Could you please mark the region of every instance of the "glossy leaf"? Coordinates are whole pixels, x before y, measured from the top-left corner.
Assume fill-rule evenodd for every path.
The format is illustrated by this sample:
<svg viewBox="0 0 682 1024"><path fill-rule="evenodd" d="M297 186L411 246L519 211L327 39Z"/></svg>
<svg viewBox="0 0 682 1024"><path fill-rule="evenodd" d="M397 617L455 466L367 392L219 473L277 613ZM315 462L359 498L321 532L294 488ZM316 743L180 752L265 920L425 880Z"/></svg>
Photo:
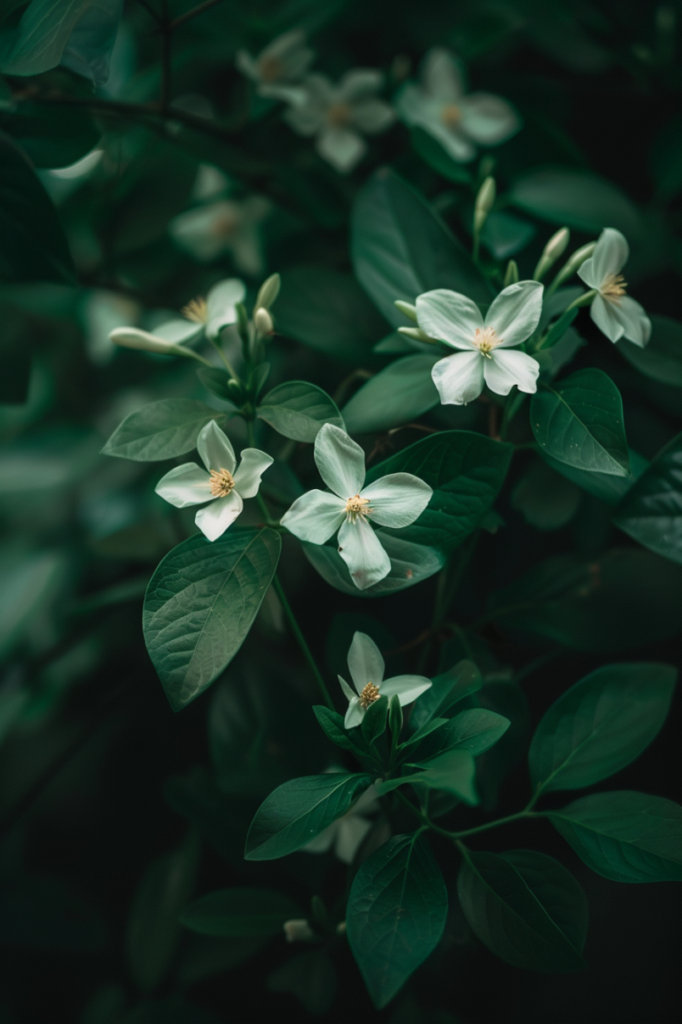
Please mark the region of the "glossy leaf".
<svg viewBox="0 0 682 1024"><path fill-rule="evenodd" d="M595 872L614 881L631 883L667 881L682 881L682 807L664 798L631 791L619 791L594 794L581 798L559 811L546 812L546 816L584 862Z"/></svg>
<svg viewBox="0 0 682 1024"><path fill-rule="evenodd" d="M429 738L419 747L419 758L413 758L421 763L427 758L431 758L452 749L465 750L475 757L483 753L499 741L511 724L506 717L486 708L469 708L452 717L447 725Z"/></svg>
<svg viewBox="0 0 682 1024"><path fill-rule="evenodd" d="M410 716L410 727L416 730L420 729L435 717L443 716L454 704L480 689L482 685L481 675L475 663L469 660L464 660L457 663L454 667L434 678L431 687L418 698L413 707Z"/></svg>
<svg viewBox="0 0 682 1024"><path fill-rule="evenodd" d="M424 760L408 762L409 767L423 768L424 770L376 783L377 791L382 795L406 784L420 786L449 793L471 805L478 804L478 796L474 785L475 767L472 755L465 749L450 749Z"/></svg>
<svg viewBox="0 0 682 1024"><path fill-rule="evenodd" d="M55 117L53 108L23 101L18 110L8 114L0 109L0 130L11 136L27 155L36 168L61 168L73 164L85 156L95 147L101 135L88 111L77 107L60 109L59 117Z"/></svg>
<svg viewBox="0 0 682 1024"><path fill-rule="evenodd" d="M405 318L393 305L396 299L413 303L418 295L431 289L448 288L465 294L476 302L490 303L492 293L470 257L423 198L390 169L380 169L361 191L354 206L352 221L352 257L356 277L388 322L395 327L406 326Z"/></svg>
<svg viewBox="0 0 682 1024"><path fill-rule="evenodd" d="M586 492L598 498L609 505L616 506L649 464L648 460L633 450L629 450L629 459L631 472L630 476L618 476L611 474L592 472L571 466L552 457L544 449L540 449L539 453L548 466Z"/></svg>
<svg viewBox="0 0 682 1024"><path fill-rule="evenodd" d="M180 921L184 926L197 933L224 938L255 938L281 934L284 922L301 917L300 908L290 897L278 892L244 887L216 891L194 901L180 914Z"/></svg>
<svg viewBox="0 0 682 1024"><path fill-rule="evenodd" d="M104 84L109 79L110 61L123 8L123 0L94 0L76 23L64 50L61 60L62 65L98 84Z"/></svg>
<svg viewBox="0 0 682 1024"><path fill-rule="evenodd" d="M448 905L447 891L439 868L424 835L415 833L408 836L396 836L365 860L353 880L346 912L348 940L375 1006L380 1009L389 1003L411 975L432 952L440 940L446 921Z"/></svg>
<svg viewBox="0 0 682 1024"><path fill-rule="evenodd" d="M622 476L630 475L627 440L624 431L622 400L617 388L605 373L596 369L587 369L578 372L556 385L545 384L532 398L530 413L532 429L540 448L559 461L583 470Z"/></svg>
<svg viewBox="0 0 682 1024"><path fill-rule="evenodd" d="M547 168L528 172L515 180L508 194L509 201L519 208L553 224L575 228L588 232L597 232L606 227L614 227L628 235L636 234L639 227L639 214L629 198L617 187L604 179L585 171L568 168Z"/></svg>
<svg viewBox="0 0 682 1024"><path fill-rule="evenodd" d="M655 315L651 317L652 331L650 339L646 346L642 348L626 340L619 341L617 351L642 374L663 384L682 387L682 323L667 317Z"/></svg>
<svg viewBox="0 0 682 1024"><path fill-rule="evenodd" d="M582 953L587 932L588 914L586 896L575 878L553 858L535 851L517 849L501 855L468 851L458 877L458 894L464 915L475 934L497 956L516 967L549 972L571 972L585 968Z"/></svg>
<svg viewBox="0 0 682 1024"><path fill-rule="evenodd" d="M386 729L389 702L387 697L382 696L368 707L362 720L361 727L362 735L366 743L370 745L383 735Z"/></svg>
<svg viewBox="0 0 682 1024"><path fill-rule="evenodd" d="M453 160L436 139L431 134L416 126L410 133L410 139L412 147L425 162L440 175L448 180L457 184L469 184L471 180L471 173L464 165Z"/></svg>
<svg viewBox="0 0 682 1024"><path fill-rule="evenodd" d="M265 421L279 433L296 441L312 443L323 424L331 423L345 430L344 420L334 402L321 388L303 381L289 381L272 389L263 399L257 410L257 416Z"/></svg>
<svg viewBox="0 0 682 1024"><path fill-rule="evenodd" d="M161 561L149 583L143 613L143 628L148 651L173 710L179 710L193 700L215 680L239 650L251 627L276 570L281 547L280 535L271 529L241 528L232 526L222 537L211 543L202 536L195 536L177 546Z"/></svg>
<svg viewBox="0 0 682 1024"><path fill-rule="evenodd" d="M656 736L663 724L673 695L677 674L674 667L660 664L638 663L606 666L590 674L565 692L547 711L537 727L529 750L529 763L533 788L548 791L585 787L608 777L635 760Z"/></svg>
<svg viewBox="0 0 682 1024"><path fill-rule="evenodd" d="M682 434L679 434L662 450L623 497L615 510L614 521L621 529L647 548L676 562L682 563Z"/></svg>
<svg viewBox="0 0 682 1024"><path fill-rule="evenodd" d="M39 74L57 66L60 62L66 45L77 22L93 4L93 0L32 0L15 29L0 34L0 71L6 74L22 76Z"/></svg>
<svg viewBox="0 0 682 1024"><path fill-rule="evenodd" d="M163 399L148 404L128 415L110 437L102 450L102 454L139 461L161 461L179 456L195 449L199 432L208 422L222 418L222 414L200 402L187 399Z"/></svg>
<svg viewBox="0 0 682 1024"><path fill-rule="evenodd" d="M385 430L417 419L439 403L439 396L431 375L432 368L441 356L417 354L398 359L373 377L357 391L343 409L343 415L349 433L362 433Z"/></svg>
<svg viewBox="0 0 682 1024"><path fill-rule="evenodd" d="M345 729L343 716L323 705L314 705L313 710L318 722L328 739L336 745L343 749L351 751L356 749L354 744L348 735Z"/></svg>
<svg viewBox="0 0 682 1024"><path fill-rule="evenodd" d="M256 813L246 839L245 858L252 861L271 860L285 856L303 847L335 820L347 812L353 804L372 782L371 776L363 774L331 773L294 779L285 783L268 796Z"/></svg>
<svg viewBox="0 0 682 1024"><path fill-rule="evenodd" d="M346 594L367 598L378 597L404 590L435 574L442 568L446 560L445 556L436 549L402 539L396 532L381 528L377 531L391 560L391 570L385 578L366 590L359 590L350 576L348 568L334 546L304 543L302 547L306 557L327 583Z"/></svg>

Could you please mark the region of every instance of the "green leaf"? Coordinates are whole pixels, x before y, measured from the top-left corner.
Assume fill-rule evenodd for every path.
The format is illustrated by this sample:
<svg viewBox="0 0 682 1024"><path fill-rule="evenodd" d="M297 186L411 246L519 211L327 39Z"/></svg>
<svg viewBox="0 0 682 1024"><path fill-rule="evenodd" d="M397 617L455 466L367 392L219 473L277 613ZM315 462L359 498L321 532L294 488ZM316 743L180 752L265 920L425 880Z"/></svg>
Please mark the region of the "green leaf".
<svg viewBox="0 0 682 1024"><path fill-rule="evenodd" d="M327 737L336 745L343 749L354 752L358 749L349 737L345 729L343 716L323 705L314 705L313 710L320 726Z"/></svg>
<svg viewBox="0 0 682 1024"><path fill-rule="evenodd" d="M416 832L408 836L396 836L374 853L362 864L353 881L346 911L348 940L375 1006L380 1009L387 1005L411 975L430 954L439 942L445 925L448 907L447 891L439 868L424 835Z"/></svg>
<svg viewBox="0 0 682 1024"><path fill-rule="evenodd" d="M626 340L620 341L617 345L617 351L642 374L663 384L682 387L682 323L667 317L655 315L651 317L652 327L651 337L644 349Z"/></svg>
<svg viewBox="0 0 682 1024"><path fill-rule="evenodd" d="M476 665L471 660L462 660L452 668L432 680L432 686L417 699L410 714L410 726L414 729L420 729L434 718L444 715L454 704L480 689L482 685L481 675Z"/></svg>
<svg viewBox="0 0 682 1024"><path fill-rule="evenodd" d="M388 697L382 696L368 707L361 724L362 735L366 742L370 745L383 735L386 729L388 710Z"/></svg>
<svg viewBox="0 0 682 1024"><path fill-rule="evenodd" d="M186 927L201 934L224 938L250 938L265 937L280 934L285 921L302 917L300 909L292 899L279 892L245 887L219 890L192 902L180 915L180 922Z"/></svg>
<svg viewBox="0 0 682 1024"><path fill-rule="evenodd" d="M493 294L468 254L422 197L390 169L380 169L361 190L355 203L352 218L352 256L356 277L389 323L395 327L405 326L406 320L393 303L397 299L413 303L418 295L431 289L448 288L465 294L476 302L489 303Z"/></svg>
<svg viewBox="0 0 682 1024"><path fill-rule="evenodd" d="M335 1003L338 985L337 967L323 949L315 948L298 954L284 963L268 976L266 984L268 991L289 993L298 999L308 1013L320 1016L326 1015Z"/></svg>
<svg viewBox="0 0 682 1024"><path fill-rule="evenodd" d="M468 851L458 877L458 895L465 918L481 942L500 958L516 967L549 972L571 972L586 967L582 957L588 922L587 900L581 887L572 875L552 857L531 850L515 850L501 855Z"/></svg>
<svg viewBox="0 0 682 1024"><path fill-rule="evenodd" d="M465 749L451 749L423 761L407 763L411 767L425 768L423 771L376 783L377 791L382 795L406 784L419 786L423 785L431 789L442 791L452 794L471 805L475 805L479 802L474 783L475 767L473 756ZM441 730L435 735L440 735Z"/></svg>
<svg viewBox="0 0 682 1024"><path fill-rule="evenodd" d="M539 351L533 352L533 356L539 364L541 369L541 381L543 382L547 379L552 379L566 366L570 364L579 350L586 345L585 341L575 329L569 327L563 334L561 338L549 348L544 348Z"/></svg>
<svg viewBox="0 0 682 1024"><path fill-rule="evenodd" d="M102 454L139 461L160 461L176 457L195 449L199 432L209 421L222 419L222 414L200 402L187 399L163 399L149 404L128 415L110 437L102 450Z"/></svg>
<svg viewBox="0 0 682 1024"><path fill-rule="evenodd" d="M26 281L49 281L61 283L73 283L75 272L68 245L53 205L25 155L9 137L0 132L0 279L14 283Z"/></svg>
<svg viewBox="0 0 682 1024"><path fill-rule="evenodd" d="M431 375L431 369L442 356L417 354L398 359L375 375L357 391L343 409L343 414L349 433L365 433L384 430L417 419L439 403L439 396Z"/></svg>
<svg viewBox="0 0 682 1024"><path fill-rule="evenodd" d="M61 64L75 72L91 80L96 84L103 84L109 79L110 61L123 8L123 0L92 0L91 4L75 25L62 55Z"/></svg>
<svg viewBox="0 0 682 1024"><path fill-rule="evenodd" d="M592 673L574 685L553 704L542 718L533 737L529 753L530 774L534 790L552 791L585 787L608 777L635 760L657 735L666 717L676 682L676 671L671 665L638 663L606 666Z"/></svg>
<svg viewBox="0 0 682 1024"><path fill-rule="evenodd" d="M194 536L174 548L159 564L147 588L143 616L143 628L148 651L173 710L179 710L192 701L211 684L235 656L247 635L275 573L281 547L280 535L271 529L239 528L233 526L222 537L211 543L202 536Z"/></svg>
<svg viewBox="0 0 682 1024"><path fill-rule="evenodd" d="M669 442L626 493L616 508L613 521L625 532L647 548L677 563L682 563L682 433Z"/></svg>
<svg viewBox="0 0 682 1024"><path fill-rule="evenodd" d="M101 135L87 109L63 107L57 112L53 106L44 106L37 103L22 102L16 111L9 113L0 110L0 130L6 132L25 152L36 168L61 168L73 164L89 153L99 141Z"/></svg>
<svg viewBox="0 0 682 1024"><path fill-rule="evenodd" d="M545 531L558 529L564 526L572 520L580 505L581 493L579 487L541 461L537 459L519 481L512 494L512 506L522 513L526 521L538 529Z"/></svg>
<svg viewBox="0 0 682 1024"><path fill-rule="evenodd" d="M451 552L477 527L492 505L504 482L514 446L493 441L477 433L465 431L444 431L423 439L370 469L367 475L367 484L389 473L404 472L411 473L425 481L434 491L428 507L413 525L399 530L382 531L410 542L437 548L446 553Z"/></svg>
<svg viewBox="0 0 682 1024"><path fill-rule="evenodd" d="M559 811L546 812L546 816L584 862L594 871L611 880L630 883L667 881L682 881L682 807L664 798L631 791L616 791L589 795L576 801Z"/></svg>
<svg viewBox="0 0 682 1024"><path fill-rule="evenodd" d="M436 139L430 134L419 127L415 127L410 132L410 140L412 147L425 162L440 175L450 181L459 184L468 184L472 181L471 173L467 168L453 160Z"/></svg>
<svg viewBox="0 0 682 1024"><path fill-rule="evenodd" d="M235 401L235 391L229 387L229 383L232 379L226 370L218 368L201 367L196 370L197 376L206 389L218 397L231 403Z"/></svg>
<svg viewBox="0 0 682 1024"><path fill-rule="evenodd" d="M420 765L425 761L453 749L465 750L475 757L483 753L499 741L510 726L510 721L506 717L486 708L470 708L459 713L450 720L445 728L441 729L420 747L418 760Z"/></svg>
<svg viewBox="0 0 682 1024"><path fill-rule="evenodd" d="M289 381L272 389L263 399L257 410L257 416L265 421L279 433L296 441L313 443L320 429L327 422L346 430L343 418L334 402L321 388L303 381Z"/></svg>
<svg viewBox="0 0 682 1024"><path fill-rule="evenodd" d="M445 565L446 557L438 550L405 540L397 536L397 531L378 529L382 544L391 559L391 570L386 577L368 589L359 590L350 576L348 568L334 546L302 543L303 551L309 561L328 584L346 594L367 598L380 597L406 589L437 573Z"/></svg>
<svg viewBox="0 0 682 1024"><path fill-rule="evenodd" d="M32 0L15 30L0 32L0 72L11 75L24 76L40 74L58 65L76 23L93 4L95 0Z"/></svg>
<svg viewBox="0 0 682 1024"><path fill-rule="evenodd" d="M565 168L545 168L528 172L515 180L506 196L512 204L546 221L559 226L566 226L589 232L596 232L606 227L613 227L630 236L638 234L640 223L638 211L629 198L613 184L589 172Z"/></svg>
<svg viewBox="0 0 682 1024"><path fill-rule="evenodd" d="M553 458L543 449L539 449L539 453L547 465L583 490L610 505L616 505L632 486L637 479L649 464L647 459L630 449L629 458L631 473L628 477L582 470Z"/></svg>
<svg viewBox="0 0 682 1024"><path fill-rule="evenodd" d="M302 777L288 781L271 793L261 805L252 822L246 839L245 858L252 861L271 860L285 856L303 847L335 820L345 814L372 782L371 776L364 774L327 773L329 774Z"/></svg>
<svg viewBox="0 0 682 1024"><path fill-rule="evenodd" d="M531 426L540 448L559 461L582 470L622 476L630 476L628 447L624 429L622 401L619 391L607 375L596 369L586 369L575 373L555 386L545 385L532 397L530 410Z"/></svg>
<svg viewBox="0 0 682 1024"><path fill-rule="evenodd" d="M367 360L374 344L386 335L386 325L353 277L334 271L313 267L298 267L282 272L281 287L275 309L277 333L293 338L329 356L351 362Z"/></svg>
<svg viewBox="0 0 682 1024"><path fill-rule="evenodd" d="M481 242L496 260L506 260L527 246L537 233L537 226L515 215L503 210L493 210L486 219L481 234ZM471 215L474 211L469 207L470 215L467 226L471 229L472 225Z"/></svg>

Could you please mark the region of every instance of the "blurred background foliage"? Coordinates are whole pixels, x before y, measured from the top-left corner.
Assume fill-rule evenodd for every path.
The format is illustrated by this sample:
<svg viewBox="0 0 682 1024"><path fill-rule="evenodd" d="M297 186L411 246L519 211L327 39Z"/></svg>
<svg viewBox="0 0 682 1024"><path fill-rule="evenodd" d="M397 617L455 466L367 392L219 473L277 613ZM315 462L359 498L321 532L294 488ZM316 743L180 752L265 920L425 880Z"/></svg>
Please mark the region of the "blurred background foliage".
<svg viewBox="0 0 682 1024"><path fill-rule="evenodd" d="M275 784L323 769L334 760L310 713L312 685L272 600L266 602L239 656L208 694L177 716L170 711L141 641L140 614L144 588L157 561L185 536L180 518L152 492L160 467L100 456L103 444L125 414L158 397L208 399L192 367L151 354L114 350L107 333L121 323L152 327L223 277L242 277L252 296L268 273L282 272L269 384L304 377L343 401L390 357L372 350L392 330L352 276L349 227L353 199L375 169L389 164L428 197L457 237L467 240L478 183L492 172L501 197L482 238L488 257L516 259L529 277L550 232L566 223L577 246L608 224L625 232L632 247L627 279L649 313L679 319L682 260L682 6L629 0L517 0L393 3L384 0L252 0L199 4L186 0L85 4L80 41L64 29L59 60L31 63L16 34L28 4L10 0L0 8L0 305L2 316L0 551L0 931L5 967L0 985L0 1019L9 1022L76 1021L86 1024L296 1020L423 1022L666 1021L674 1019L681 896L669 886L618 887L571 863L593 907L585 975L562 977L518 972L481 952L463 920L453 911L442 946L387 1011L375 1015L342 938L323 949L290 950L281 938L208 939L182 930L176 916L190 895L228 885L264 885L264 867L242 861L243 837L257 805ZM633 546L611 523L609 506L530 456L498 505L504 524L483 539L475 573L467 573L450 618L483 616L490 595L519 582L532 547L546 574L525 584L542 604L545 584L554 598L541 621L485 626L466 638L444 625L426 659L433 671L472 651L489 677L489 700L515 721L485 800L502 814L526 779L516 764L530 726L568 684L621 651L678 664L682 578L679 568ZM383 70L388 100L433 45L448 46L466 62L472 86L504 96L519 111L524 127L511 141L467 165L454 165L399 122L368 141L367 156L348 174L340 175L282 121L282 103L260 97L234 64L239 49L254 53L293 27L306 31L320 70L334 78L357 66ZM385 650L395 650L420 631L411 592L366 606L330 590L294 548L285 547L282 572L310 642L330 677L342 667L350 636L366 626ZM682 377L672 361L646 376L636 371L638 353L605 343L585 318L580 327L591 344L590 363L606 370L623 394L630 447L648 460L682 427ZM343 891L345 868L330 858L299 854L268 866L267 885L286 893L308 914L312 897ZM656 746L622 776L622 784L679 799L679 706ZM179 218L219 202L224 219L208 250L194 248ZM486 409L438 407L421 422L485 430ZM369 436L370 457L419 439L409 427L395 437ZM576 602L576 568L605 582L594 601ZM528 660L532 714L519 687L505 685ZM264 484L290 501L299 485L283 473ZM388 656L390 674L400 671L409 654ZM303 474L311 462L309 445L296 455Z"/></svg>

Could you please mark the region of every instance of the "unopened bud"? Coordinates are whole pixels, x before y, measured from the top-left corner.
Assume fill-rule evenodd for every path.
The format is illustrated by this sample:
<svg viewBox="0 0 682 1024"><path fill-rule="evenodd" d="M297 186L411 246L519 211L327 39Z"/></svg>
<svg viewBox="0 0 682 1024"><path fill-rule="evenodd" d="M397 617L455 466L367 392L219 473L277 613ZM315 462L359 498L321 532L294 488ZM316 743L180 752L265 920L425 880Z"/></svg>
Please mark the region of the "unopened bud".
<svg viewBox="0 0 682 1024"><path fill-rule="evenodd" d="M436 343L436 339L432 338L419 328L415 328L399 327L398 332L406 336L416 340L428 343Z"/></svg>
<svg viewBox="0 0 682 1024"><path fill-rule="evenodd" d="M415 305L399 300L395 300L394 304L401 313L414 322L417 322L417 311Z"/></svg>
<svg viewBox="0 0 682 1024"><path fill-rule="evenodd" d="M506 270L503 285L505 287L517 283L519 280L519 272L517 263L513 260L509 260Z"/></svg>
<svg viewBox="0 0 682 1024"><path fill-rule="evenodd" d="M475 202L474 217L474 234L479 235L488 216L494 205L496 196L496 187L495 180L491 177L487 177L484 181L480 188Z"/></svg>
<svg viewBox="0 0 682 1024"><path fill-rule="evenodd" d="M129 327L121 327L110 332L109 337L112 342L120 347L167 354L185 354L178 345L151 333L140 329Z"/></svg>
<svg viewBox="0 0 682 1024"><path fill-rule="evenodd" d="M563 254L567 248L570 238L570 232L568 228L563 227L550 238L545 247L536 267L533 275L534 279L539 281Z"/></svg>
<svg viewBox="0 0 682 1024"><path fill-rule="evenodd" d="M256 310L262 308L269 309L275 301L279 293L281 281L279 273L275 273L268 278L262 285L258 293L255 306Z"/></svg>
<svg viewBox="0 0 682 1024"><path fill-rule="evenodd" d="M261 335L269 335L273 333L274 327L272 317L266 308L261 307L256 310L254 317L254 322L257 329Z"/></svg>
<svg viewBox="0 0 682 1024"><path fill-rule="evenodd" d="M346 933L347 929L346 921L345 920L338 923L336 927L336 931L338 935L343 935Z"/></svg>
<svg viewBox="0 0 682 1024"><path fill-rule="evenodd" d="M564 266L559 272L552 286L554 289L562 283L573 275L587 259L589 259L593 254L597 244L596 242L592 242L583 246L575 252L569 258Z"/></svg>
<svg viewBox="0 0 682 1024"><path fill-rule="evenodd" d="M283 927L286 939L288 943L299 942L307 942L315 940L315 934L306 919L292 919L284 923Z"/></svg>

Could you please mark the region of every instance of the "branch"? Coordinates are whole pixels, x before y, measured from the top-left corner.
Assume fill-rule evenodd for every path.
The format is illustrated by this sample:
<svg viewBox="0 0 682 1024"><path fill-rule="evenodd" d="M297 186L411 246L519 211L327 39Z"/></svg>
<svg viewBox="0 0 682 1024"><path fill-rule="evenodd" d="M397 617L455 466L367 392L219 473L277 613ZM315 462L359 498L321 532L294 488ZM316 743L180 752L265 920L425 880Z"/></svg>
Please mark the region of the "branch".
<svg viewBox="0 0 682 1024"><path fill-rule="evenodd" d="M205 1L184 14L179 16L168 24L169 31L173 31L192 19L210 9L218 5L223 0L205 0Z"/></svg>

